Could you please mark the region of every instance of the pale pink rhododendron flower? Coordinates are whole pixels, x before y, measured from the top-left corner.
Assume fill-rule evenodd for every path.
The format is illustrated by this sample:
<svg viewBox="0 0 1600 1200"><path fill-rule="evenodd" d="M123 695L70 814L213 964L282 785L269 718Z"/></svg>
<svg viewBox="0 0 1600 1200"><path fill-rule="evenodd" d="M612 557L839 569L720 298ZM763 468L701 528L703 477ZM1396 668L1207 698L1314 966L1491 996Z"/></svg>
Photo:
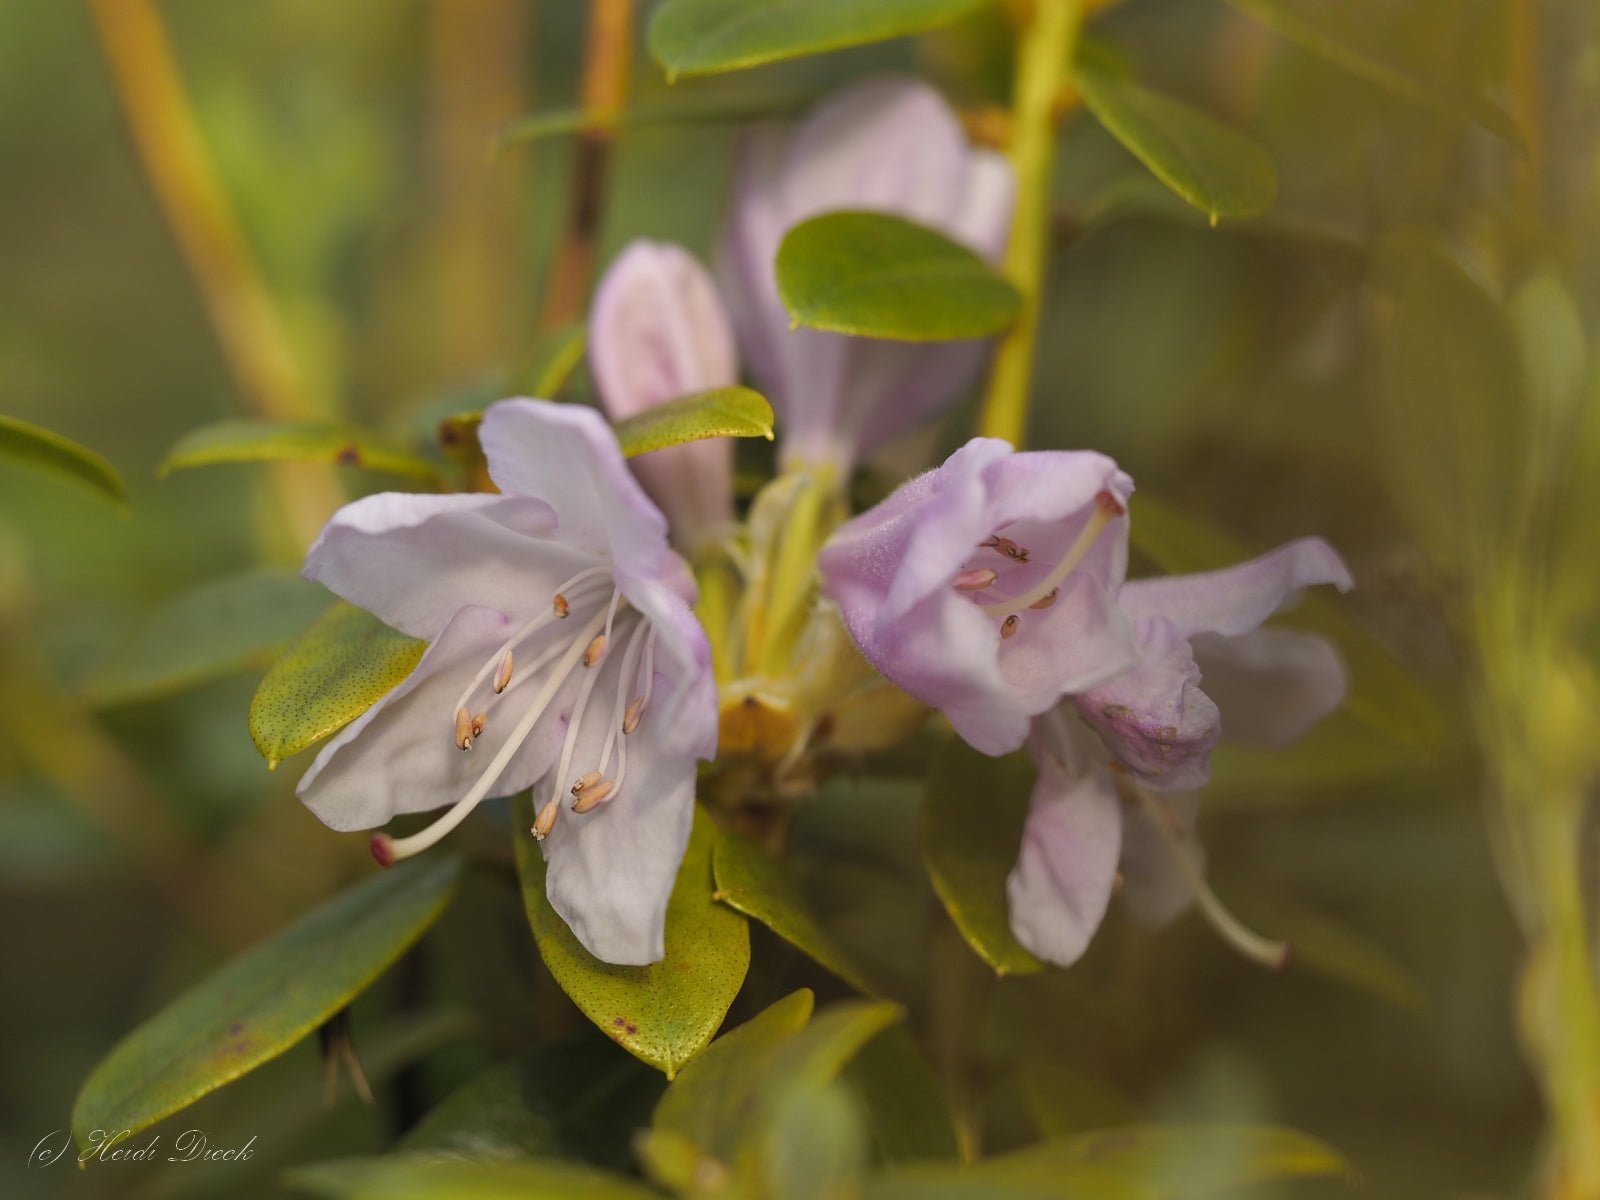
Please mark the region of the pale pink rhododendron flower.
<svg viewBox="0 0 1600 1200"><path fill-rule="evenodd" d="M731 322L708 272L687 250L672 244L640 239L631 242L611 264L597 287L588 322L589 360L603 408L616 421L685 395L738 383L738 366ZM690 552L727 534L734 522L732 498L732 442L719 438L692 442L640 456L629 465L669 519L674 540Z"/></svg>
<svg viewBox="0 0 1600 1200"><path fill-rule="evenodd" d="M697 759L711 758L716 748L716 700L706 636L690 610L696 590L685 564L666 544L666 521L630 472L611 430L594 410L516 398L489 407L479 430L489 472L502 494L430 495L387 493L360 499L337 512L308 553L304 574L396 628L430 643L414 672L325 745L296 789L311 810L335 830L374 828L395 816L454 805L424 831L399 840L377 834L373 854L385 864L427 848L456 826L480 801L532 788L550 901L590 952L611 963L642 964L661 959L666 906L692 824Z"/></svg>
<svg viewBox="0 0 1600 1200"><path fill-rule="evenodd" d="M994 262L1003 253L1013 210L1014 180L1010 165L998 152L970 145L955 115L935 89L911 79L876 79L852 86L825 101L796 127L766 126L747 133L740 144L731 211L720 246L718 268L746 364L780 415L783 465L826 464L845 474L862 455L945 409L970 385L983 360L984 342L908 344L794 328L777 292L773 265L786 231L807 218L834 210L863 209L891 213L936 229Z"/></svg>
<svg viewBox="0 0 1600 1200"><path fill-rule="evenodd" d="M1347 591L1352 581L1340 557L1320 539L1302 539L1230 570L1125 583L1129 480L1104 456L1083 452L1014 452L1003 442L975 438L948 460L838 530L820 556L824 580L861 652L891 681L944 712L963 739L987 754L1003 754L1026 742L1039 769L1016 867L1007 884L1013 930L1024 945L1046 960L1067 966L1081 955L1104 915L1121 863L1130 904L1149 921L1169 919L1193 897L1231 940L1265 959L1273 952L1234 922L1205 888L1192 829L1195 790L1209 779L1209 755L1226 728L1229 737L1282 745L1341 703L1346 685L1343 664L1324 638L1258 626L1307 586L1327 583Z"/></svg>

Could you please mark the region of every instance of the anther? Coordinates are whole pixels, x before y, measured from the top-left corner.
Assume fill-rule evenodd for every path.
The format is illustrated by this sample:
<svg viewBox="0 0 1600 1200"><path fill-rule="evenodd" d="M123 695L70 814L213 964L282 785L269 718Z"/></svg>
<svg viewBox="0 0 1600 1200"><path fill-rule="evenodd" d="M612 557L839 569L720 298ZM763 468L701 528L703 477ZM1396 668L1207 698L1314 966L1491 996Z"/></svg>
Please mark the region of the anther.
<svg viewBox="0 0 1600 1200"><path fill-rule="evenodd" d="M952 582L955 589L961 591L982 591L993 585L998 577L997 572L988 568L976 568L963 571L956 575Z"/></svg>
<svg viewBox="0 0 1600 1200"><path fill-rule="evenodd" d="M1015 635L1020 623L1017 614L1010 614L1002 623L1000 629L1000 635L1002 639L1008 639Z"/></svg>
<svg viewBox="0 0 1600 1200"><path fill-rule="evenodd" d="M487 714L486 709L474 715L471 722L471 734L474 739L481 735L485 726Z"/></svg>
<svg viewBox="0 0 1600 1200"><path fill-rule="evenodd" d="M1100 534L1113 519L1124 511L1122 505L1107 491L1096 494L1093 509L1071 546L1045 577L1021 595L981 606L986 610L996 615L1024 606L1031 607L1054 592L1084 560ZM997 542L1006 541L995 534Z"/></svg>
<svg viewBox="0 0 1600 1200"><path fill-rule="evenodd" d="M493 690L496 695L503 693L511 680L514 667L514 652L508 648L503 655L497 668L493 680Z"/></svg>
<svg viewBox="0 0 1600 1200"><path fill-rule="evenodd" d="M599 662L605 651L607 639L603 633L594 637L584 652L582 660L585 667L592 667Z"/></svg>
<svg viewBox="0 0 1600 1200"><path fill-rule="evenodd" d="M558 816L560 807L558 802L550 801L539 812L530 831L536 842L543 842L549 835L552 830Z"/></svg>
<svg viewBox="0 0 1600 1200"><path fill-rule="evenodd" d="M455 744L464 751L470 748L474 734L472 716L467 707L463 706L457 709L454 720Z"/></svg>
<svg viewBox="0 0 1600 1200"><path fill-rule="evenodd" d="M616 784L608 779L590 788L585 789L582 794L577 797L572 806L572 812L579 814L588 812L610 797L615 790Z"/></svg>
<svg viewBox="0 0 1600 1200"><path fill-rule="evenodd" d="M1029 605L1030 609L1038 610L1047 609L1054 605L1058 596L1059 588L1055 588L1042 598Z"/></svg>
<svg viewBox="0 0 1600 1200"><path fill-rule="evenodd" d="M557 617L562 618L566 618L570 612L570 605L566 597L562 593L558 592L554 595L553 602L553 608Z"/></svg>
<svg viewBox="0 0 1600 1200"><path fill-rule="evenodd" d="M392 866L396 860L393 840L387 833L376 833L368 845L373 858L382 867Z"/></svg>
<svg viewBox="0 0 1600 1200"><path fill-rule="evenodd" d="M572 794L576 796L600 783L603 775L597 770L592 770L579 777L571 789Z"/></svg>
<svg viewBox="0 0 1600 1200"><path fill-rule="evenodd" d="M623 734L630 734L636 730L641 720L645 704L645 697L641 695L635 698L628 706L621 724Z"/></svg>
<svg viewBox="0 0 1600 1200"><path fill-rule="evenodd" d="M997 534L992 534L990 539L980 544L981 547L994 549L1008 558L1019 563L1025 563L1029 561L1029 551L1012 540Z"/></svg>

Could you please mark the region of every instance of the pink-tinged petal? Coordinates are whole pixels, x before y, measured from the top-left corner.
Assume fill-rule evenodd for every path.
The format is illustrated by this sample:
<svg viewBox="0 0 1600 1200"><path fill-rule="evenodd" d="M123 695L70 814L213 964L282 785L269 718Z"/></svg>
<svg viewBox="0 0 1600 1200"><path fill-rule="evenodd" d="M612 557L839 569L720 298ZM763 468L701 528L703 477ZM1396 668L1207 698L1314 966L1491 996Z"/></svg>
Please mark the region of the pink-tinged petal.
<svg viewBox="0 0 1600 1200"><path fill-rule="evenodd" d="M454 803L470 789L502 747L523 711L518 705L538 692L538 679L520 679L494 702L483 730L469 751L460 750L455 741L453 719L460 694L521 622L489 608L468 605L450 619L409 676L336 735L321 750L297 786L297 795L327 826L342 831L380 827L396 815L427 811ZM559 741L558 722L543 722L516 754L489 794L503 797L525 788L550 768Z"/></svg>
<svg viewBox="0 0 1600 1200"><path fill-rule="evenodd" d="M1150 928L1165 925L1185 911L1193 901L1194 893L1173 856L1173 849L1155 823L1158 818L1142 803L1125 809L1121 860L1124 883L1119 896L1135 919ZM1174 825L1178 850L1192 862L1197 874L1204 873L1206 856L1194 830L1200 799L1196 792L1163 793L1161 801L1167 817Z"/></svg>
<svg viewBox="0 0 1600 1200"><path fill-rule="evenodd" d="M1140 657L1135 667L1072 698L1083 720L1098 732L1114 756L1148 786L1159 790L1200 788L1210 779L1210 753L1222 735L1221 717L1213 700L1201 688L1201 673L1187 639L1165 618L1148 618L1136 626Z"/></svg>
<svg viewBox="0 0 1600 1200"><path fill-rule="evenodd" d="M519 398L499 402L486 409L479 434L492 480L507 494L542 498L554 511L558 522L554 537L567 547L611 560L616 581L626 595L630 583L661 578L669 569L673 556L666 546L666 519L629 471L613 432L597 411L579 406Z"/></svg>
<svg viewBox="0 0 1600 1200"><path fill-rule="evenodd" d="M1289 601L1301 588L1330 583L1345 593L1354 583L1341 557L1321 538L1302 538L1237 566L1210 572L1134 581L1124 587L1119 601L1133 620L1154 616L1167 617L1184 637L1206 632L1234 636L1254 630Z"/></svg>
<svg viewBox="0 0 1600 1200"><path fill-rule="evenodd" d="M1051 707L1066 692L1093 686L1129 667L1137 658L1131 630L1113 600L1126 563L1126 518L1112 518L1052 599L1019 605L1003 631L1006 601L1041 587L1087 525L1101 491L1125 495L1132 483L1103 455L1074 452L1013 453L1005 442L975 438L934 471L911 481L882 504L840 527L818 559L824 582L856 644L880 672L915 697L944 711L964 739L985 753L1001 754L1021 745L1031 717ZM955 586L959 578L994 567L995 585L976 592ZM1024 562L982 545L1001 532L1017 538Z"/></svg>
<svg viewBox="0 0 1600 1200"><path fill-rule="evenodd" d="M1121 850L1123 818L1121 804L1103 770L1067 777L1056 762L1045 756L1031 799L1018 860L1007 884L1011 926L1020 943L1039 958L1065 968L1081 958L1105 914L1113 888Z"/></svg>
<svg viewBox="0 0 1600 1200"><path fill-rule="evenodd" d="M1201 634L1192 640L1206 692L1223 712L1223 734L1228 740L1280 746L1292 743L1342 703L1347 689L1347 672L1338 652L1327 638L1280 628L1266 628L1232 638Z"/></svg>
<svg viewBox="0 0 1600 1200"><path fill-rule="evenodd" d="M479 604L524 617L548 603L558 584L595 561L549 540L556 527L556 511L540 500L525 497L383 493L361 499L337 511L307 553L303 574L411 636L432 639L464 604Z"/></svg>
<svg viewBox="0 0 1600 1200"><path fill-rule="evenodd" d="M914 79L877 79L850 86L818 107L790 135L770 125L745 136L736 162L733 208L717 261L745 359L780 411L781 456L787 464L827 462L847 471L856 458L948 407L970 385L985 357L986 345L971 342L916 346L793 329L775 290L774 265L778 246L788 229L811 216L844 208L891 212L940 230L993 259L1002 252L1011 217L1014 186L1010 165L996 152L970 147L954 114L937 91Z"/></svg>
<svg viewBox="0 0 1600 1200"><path fill-rule="evenodd" d="M598 286L589 319L589 360L604 409L616 421L684 395L737 383L737 366L732 327L708 273L692 255L676 245L639 239L629 244L613 263ZM732 444L726 439L711 439L653 452L633 460L630 467L667 514L678 540L685 546L716 537L732 524Z"/></svg>

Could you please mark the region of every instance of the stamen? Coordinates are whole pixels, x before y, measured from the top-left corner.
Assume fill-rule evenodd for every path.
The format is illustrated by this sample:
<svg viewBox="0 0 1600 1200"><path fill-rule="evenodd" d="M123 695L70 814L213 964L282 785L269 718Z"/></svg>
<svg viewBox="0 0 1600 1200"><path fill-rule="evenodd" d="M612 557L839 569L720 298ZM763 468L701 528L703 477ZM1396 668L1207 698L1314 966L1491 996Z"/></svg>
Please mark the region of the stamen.
<svg viewBox="0 0 1600 1200"><path fill-rule="evenodd" d="M620 724L623 734L630 734L636 730L641 719L644 705L644 696L637 696L629 705Z"/></svg>
<svg viewBox="0 0 1600 1200"><path fill-rule="evenodd" d="M473 723L471 714L467 708L463 705L456 710L454 718L454 732L455 742L459 749L464 751L470 749L474 732L472 727Z"/></svg>
<svg viewBox="0 0 1600 1200"><path fill-rule="evenodd" d="M1112 519L1125 511L1122 506L1110 493L1102 491L1095 498L1094 511L1066 553L1045 578L1020 596L981 606L993 614L1009 613L1021 607L1030 607L1057 589L1086 556L1101 532Z"/></svg>
<svg viewBox="0 0 1600 1200"><path fill-rule="evenodd" d="M572 804L572 811L577 814L585 813L591 810L607 799L614 793L616 786L614 782L608 780L601 782L597 785L584 791Z"/></svg>
<svg viewBox="0 0 1600 1200"><path fill-rule="evenodd" d="M571 789L572 794L577 795L601 782L603 776L599 770L587 772L578 779Z"/></svg>
<svg viewBox="0 0 1600 1200"><path fill-rule="evenodd" d="M544 806L537 815L534 823L530 830L531 834L537 842L543 842L549 835L559 815L560 807L559 803L552 801Z"/></svg>
<svg viewBox="0 0 1600 1200"><path fill-rule="evenodd" d="M553 610L556 617L565 619L570 612L570 605L568 599L559 591L553 596Z"/></svg>
<svg viewBox="0 0 1600 1200"><path fill-rule="evenodd" d="M1020 546L1014 541L996 533L991 535L990 539L980 544L980 548L993 548L1015 562L1028 563L1030 556L1028 550Z"/></svg>
<svg viewBox="0 0 1600 1200"><path fill-rule="evenodd" d="M485 726L486 718L487 714L486 710L482 710L472 717L471 726L471 734L475 738L481 735Z"/></svg>
<svg viewBox="0 0 1600 1200"><path fill-rule="evenodd" d="M589 644L583 656L583 665L591 668L599 662L604 653L607 640L606 636L602 634L595 637Z"/></svg>
<svg viewBox="0 0 1600 1200"><path fill-rule="evenodd" d="M515 663L514 652L508 648L502 656L495 673L492 686L496 695L503 693L511 680Z"/></svg>
<svg viewBox="0 0 1600 1200"><path fill-rule="evenodd" d="M1230 912L1215 894L1180 840L1180 832L1170 810L1146 790L1130 786L1119 790L1134 790L1147 809L1202 915L1220 937L1246 957L1272 970L1281 970L1287 965L1292 953L1291 943L1268 939L1252 931Z"/></svg>
<svg viewBox="0 0 1600 1200"><path fill-rule="evenodd" d="M1029 605L1029 609L1040 610L1047 609L1053 606L1058 597L1059 588L1054 588L1045 597Z"/></svg>
<svg viewBox="0 0 1600 1200"><path fill-rule="evenodd" d="M1002 639L1008 639L1014 636L1018 629L1019 625L1019 617L1015 614L1011 614L1005 618L1000 627L1000 635Z"/></svg>
<svg viewBox="0 0 1600 1200"><path fill-rule="evenodd" d="M541 690L486 768L466 794L432 824L416 834L397 841L381 834L373 839L372 852L384 866L427 849L456 827L489 792L578 663L585 641L601 628L607 618L597 613L569 646L554 670L549 673Z"/></svg>
<svg viewBox="0 0 1600 1200"><path fill-rule="evenodd" d="M600 763L595 773L602 776L610 764L613 750L618 751L618 774L612 785L613 794L626 774L626 742L618 740L619 728L622 733L631 732L628 721L631 714L634 728L643 709L643 697L636 697L619 723L618 712L627 693L619 683L602 749ZM647 649L653 642L653 627L645 620L641 620L630 635L623 652L619 681L627 681L635 670L641 648Z"/></svg>
<svg viewBox="0 0 1600 1200"><path fill-rule="evenodd" d="M569 717L558 768L553 777L551 802L558 801L565 780L568 776L572 758L582 721L591 693L601 674L598 670L589 670L584 673L580 688ZM592 667L599 657L609 636L621 598L621 591L614 590L606 611L603 628L590 641L582 656L585 667Z"/></svg>
<svg viewBox="0 0 1600 1200"><path fill-rule="evenodd" d="M959 572L952 582L953 587L960 591L982 591L993 585L998 577L997 571L987 568L975 568Z"/></svg>

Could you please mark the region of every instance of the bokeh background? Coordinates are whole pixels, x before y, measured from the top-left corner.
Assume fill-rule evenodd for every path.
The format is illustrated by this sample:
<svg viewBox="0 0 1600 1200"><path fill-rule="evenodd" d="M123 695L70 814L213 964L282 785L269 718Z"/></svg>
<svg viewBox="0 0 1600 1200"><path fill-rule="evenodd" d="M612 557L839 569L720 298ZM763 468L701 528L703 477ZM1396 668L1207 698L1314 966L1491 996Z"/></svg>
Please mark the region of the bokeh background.
<svg viewBox="0 0 1600 1200"><path fill-rule="evenodd" d="M160 604L239 571L293 566L332 504L397 481L358 469L240 466L154 474L182 433L230 414L335 416L425 443L440 415L497 394L532 350L571 172L572 142L557 137L493 148L493 133L514 118L575 104L585 6L508 0L167 0L156 8L249 277L231 283L259 301L230 343L139 158L106 43L139 44L116 1L10 0L0 7L0 407L105 453L130 484L127 517L73 484L0 461L0 1192L9 1197L275 1194L278 1165L387 1147L419 1110L474 1067L549 1031L581 1027L489 881L477 881L434 936L356 1006L357 1040L379 1098L325 1100L313 1043L161 1126L259 1146L248 1166L27 1170L33 1144L66 1125L76 1088L121 1035L224 957L370 869L363 840L329 834L292 797L299 761L269 774L245 733L244 714L266 660L161 696L119 697L104 686L122 648ZM1399 681L1382 721L1345 713L1287 755L1221 757L1202 825L1218 889L1268 932L1281 925L1319 951L1280 977L1238 959L1194 917L1154 934L1114 917L1075 970L995 983L957 940L928 891L914 839L916 784L844 777L796 817L812 897L831 927L913 1012L913 1026L975 1098L994 1149L1129 1110L1167 1119L1271 1120L1317 1134L1351 1158L1368 1197L1521 1195L1536 1176L1543 1126L1537 1090L1517 1043L1514 1003L1523 943L1496 870L1489 782L1473 727L1473 656L1453 620L1463 587L1395 477L1456 454L1449 387L1419 421L1395 423L1377 328L1391 314L1373 288L1396 236L1444 246L1499 301L1535 275L1556 280L1578 322L1580 365L1592 325L1597 59L1594 14L1576 3L1363 3L1363 36L1442 96L1485 96L1522 131L1522 149L1459 106L1409 99L1219 2L1124 0L1091 26L1148 80L1252 134L1276 159L1280 198L1267 217L1210 229L1080 112L1065 118L1032 427L1035 445L1095 447L1115 455L1153 498L1252 550L1320 532L1345 553L1361 586L1339 606ZM992 13L939 34L670 88L641 51L630 104L794 112L838 82L885 69L928 74L981 130L1008 93L1005 21ZM599 261L639 235L678 240L707 255L722 211L735 121L701 116L623 132L604 199ZM1430 363L1469 358L1480 332L1441 300ZM753 977L792 986L803 968L776 940L758 938ZM1470 484L1491 498L1506 485L1492 460ZM940 427L942 446L968 435L971 406ZM1293 1194L1342 1195L1345 1183L1321 1183ZM1576 652L1594 659L1593 613Z"/></svg>

